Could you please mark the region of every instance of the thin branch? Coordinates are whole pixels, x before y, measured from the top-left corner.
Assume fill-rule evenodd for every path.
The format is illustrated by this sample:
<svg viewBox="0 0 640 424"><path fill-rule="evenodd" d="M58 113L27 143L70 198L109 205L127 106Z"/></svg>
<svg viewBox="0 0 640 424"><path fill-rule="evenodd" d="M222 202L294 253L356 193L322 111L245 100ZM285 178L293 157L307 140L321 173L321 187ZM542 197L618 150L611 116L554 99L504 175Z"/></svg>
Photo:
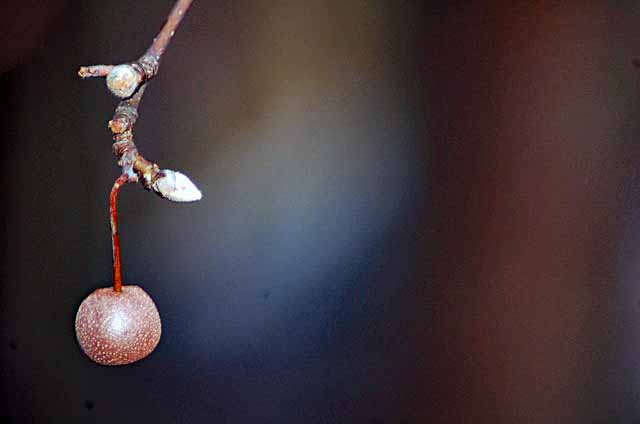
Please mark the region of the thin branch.
<svg viewBox="0 0 640 424"><path fill-rule="evenodd" d="M110 193L109 204L113 259L113 287L116 292L122 291L122 279L119 236L117 230L117 198L120 187L129 182L141 181L145 188L152 190L168 200L182 202L199 200L202 195L189 178L178 172L166 169L162 170L158 165L144 158L138 151L134 142L133 128L138 118L138 108L148 81L157 75L161 58L177 28L191 4L193 0L177 0L167 19L165 24L148 49L138 60L130 63L117 65L97 65L80 67L78 74L81 78L98 77L106 77L107 86L114 94L124 99L116 107L113 117L108 124L113 136L113 150L118 158L118 163L123 172L116 180Z"/></svg>
<svg viewBox="0 0 640 424"><path fill-rule="evenodd" d="M176 29L180 23L193 0L178 0L169 15L165 24L160 32L151 45L146 54L156 56L159 60L169 43L174 34Z"/></svg>
<svg viewBox="0 0 640 424"><path fill-rule="evenodd" d="M161 58L193 0L177 0L169 15L165 24L145 53L137 61L119 65L102 65L82 66L77 73L83 78L96 77L106 77L109 89L115 94L126 99L121 101L108 125L113 137L113 150L122 169L122 174L127 176L129 182L141 182L145 188L155 191L160 196L173 201L193 201L201 199L201 193L185 175L169 170L162 170L157 164L144 158L138 151L134 142L133 127L138 118L138 108L148 81L157 75ZM176 175L180 176L178 180L182 185L176 184Z"/></svg>

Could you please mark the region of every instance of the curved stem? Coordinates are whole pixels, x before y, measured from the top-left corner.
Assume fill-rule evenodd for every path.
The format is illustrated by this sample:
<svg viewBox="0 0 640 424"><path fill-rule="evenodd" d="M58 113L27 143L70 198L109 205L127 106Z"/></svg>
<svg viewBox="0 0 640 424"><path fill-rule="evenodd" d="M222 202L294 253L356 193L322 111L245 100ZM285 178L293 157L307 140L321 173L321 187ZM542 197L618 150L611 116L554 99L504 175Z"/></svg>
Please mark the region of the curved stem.
<svg viewBox="0 0 640 424"><path fill-rule="evenodd" d="M120 187L128 182L129 178L125 173L116 179L110 193L109 204L110 208L109 209L110 221L112 240L113 262L113 285L114 291L119 292L123 291L122 290L121 257L120 256L120 243L117 228L117 198Z"/></svg>

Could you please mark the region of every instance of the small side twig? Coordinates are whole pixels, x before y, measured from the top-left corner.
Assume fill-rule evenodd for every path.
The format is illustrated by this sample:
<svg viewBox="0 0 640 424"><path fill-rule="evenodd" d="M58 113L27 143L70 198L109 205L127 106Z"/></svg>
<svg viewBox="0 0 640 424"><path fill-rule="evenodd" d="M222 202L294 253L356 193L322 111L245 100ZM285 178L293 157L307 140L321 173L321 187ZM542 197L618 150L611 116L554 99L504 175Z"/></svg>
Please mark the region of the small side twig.
<svg viewBox="0 0 640 424"><path fill-rule="evenodd" d="M93 65L91 66L83 66L79 69L78 74L81 78L98 77L106 77L112 69L114 65Z"/></svg>

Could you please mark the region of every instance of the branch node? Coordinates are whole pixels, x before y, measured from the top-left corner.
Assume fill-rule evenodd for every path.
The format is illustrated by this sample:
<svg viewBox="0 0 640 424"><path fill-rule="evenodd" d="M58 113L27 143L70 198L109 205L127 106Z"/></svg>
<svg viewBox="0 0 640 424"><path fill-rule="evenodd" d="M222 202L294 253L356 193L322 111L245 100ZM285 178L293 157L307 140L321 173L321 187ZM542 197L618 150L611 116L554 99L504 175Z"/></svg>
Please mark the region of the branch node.
<svg viewBox="0 0 640 424"><path fill-rule="evenodd" d="M114 117L114 119L109 121L108 126L111 131L115 134L120 134L126 131L131 129L132 126L131 123L127 117L123 115L118 115Z"/></svg>
<svg viewBox="0 0 640 424"><path fill-rule="evenodd" d="M145 80L149 80L158 74L160 61L158 57L148 53L146 53L138 60L137 65L141 67L145 76Z"/></svg>

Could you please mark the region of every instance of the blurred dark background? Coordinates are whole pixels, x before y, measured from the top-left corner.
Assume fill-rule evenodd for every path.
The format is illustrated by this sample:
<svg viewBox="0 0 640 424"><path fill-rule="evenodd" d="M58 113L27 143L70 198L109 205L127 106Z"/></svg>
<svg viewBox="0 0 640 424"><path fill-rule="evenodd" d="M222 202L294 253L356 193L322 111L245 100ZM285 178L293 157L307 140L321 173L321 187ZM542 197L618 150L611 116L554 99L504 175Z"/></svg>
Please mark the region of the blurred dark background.
<svg viewBox="0 0 640 424"><path fill-rule="evenodd" d="M158 349L144 361L125 367L102 367L85 358L76 342L72 324L78 305L93 289L110 285L111 257L107 210L107 194L118 173L107 124L117 103L100 80L81 81L75 74L80 65L129 61L144 52L166 17L172 1L5 1L0 70L2 139L3 255L0 292L0 410L5 422L310 423L640 423L640 72L631 62L640 52L640 3L633 1L560 2L196 1L165 55L159 76L150 84L140 109L135 140L144 155L165 167L186 172L205 194L202 202L177 206L134 186L126 186L119 199L125 282L141 285L154 299L162 316L163 336Z"/></svg>

